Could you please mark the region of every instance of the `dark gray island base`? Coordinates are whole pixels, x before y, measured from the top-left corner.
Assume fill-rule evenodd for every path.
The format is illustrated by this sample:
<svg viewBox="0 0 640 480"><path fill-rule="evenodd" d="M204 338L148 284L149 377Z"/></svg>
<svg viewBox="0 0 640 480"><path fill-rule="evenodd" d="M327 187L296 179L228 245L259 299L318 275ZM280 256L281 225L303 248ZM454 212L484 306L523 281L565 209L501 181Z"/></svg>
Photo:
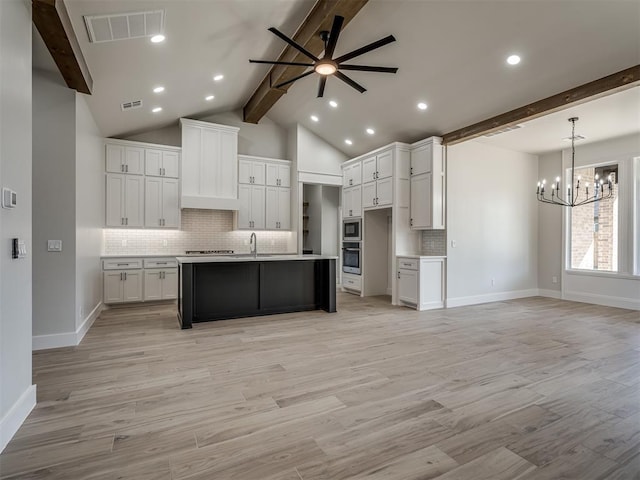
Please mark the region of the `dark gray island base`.
<svg viewBox="0 0 640 480"><path fill-rule="evenodd" d="M229 257L199 258L179 257L179 283L178 316L182 329L191 328L193 323L216 320L322 309L328 312L336 312L336 257L308 256L282 256L237 258Z"/></svg>

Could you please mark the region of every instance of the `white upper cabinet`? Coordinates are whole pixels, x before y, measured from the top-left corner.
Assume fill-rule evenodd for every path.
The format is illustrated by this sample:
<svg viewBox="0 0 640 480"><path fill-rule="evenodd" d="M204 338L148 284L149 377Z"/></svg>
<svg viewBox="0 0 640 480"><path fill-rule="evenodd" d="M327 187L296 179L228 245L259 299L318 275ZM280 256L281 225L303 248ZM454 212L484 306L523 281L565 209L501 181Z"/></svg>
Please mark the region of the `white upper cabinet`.
<svg viewBox="0 0 640 480"><path fill-rule="evenodd" d="M106 177L106 226L111 227L142 227L144 215L144 177L136 175L114 174L108 173Z"/></svg>
<svg viewBox="0 0 640 480"><path fill-rule="evenodd" d="M440 137L431 137L411 145L410 218L410 227L415 230L426 229L445 229L445 172L443 156L443 149Z"/></svg>
<svg viewBox="0 0 640 480"><path fill-rule="evenodd" d="M177 179L162 178L156 177L147 177L145 185L145 227L168 228L178 228L180 224L179 193L179 183Z"/></svg>
<svg viewBox="0 0 640 480"><path fill-rule="evenodd" d="M391 177L393 174L393 151L386 151L388 152L383 152L376 156L377 168L376 179L381 179Z"/></svg>
<svg viewBox="0 0 640 480"><path fill-rule="evenodd" d="M105 152L106 164L106 171L110 173L123 173L143 175L144 153L144 148L136 146L128 146L120 144L115 144L107 143Z"/></svg>
<svg viewBox="0 0 640 480"><path fill-rule="evenodd" d="M377 164L375 155L374 157L367 158L362 161L362 179L363 183L371 182L376 180Z"/></svg>
<svg viewBox="0 0 640 480"><path fill-rule="evenodd" d="M255 230L265 229L276 230L289 230L291 226L290 216L291 174L290 161L243 155L238 155L239 199L240 203L236 219L236 228Z"/></svg>
<svg viewBox="0 0 640 480"><path fill-rule="evenodd" d="M347 188L348 187L360 185L362 182L362 162L357 162L350 165L344 166L343 171L343 187Z"/></svg>
<svg viewBox="0 0 640 480"><path fill-rule="evenodd" d="M238 166L237 143L238 128L185 119L181 119L182 131L182 168L181 172L182 192L182 208L190 208L235 210L239 207L238 192Z"/></svg>
<svg viewBox="0 0 640 480"><path fill-rule="evenodd" d="M290 187L290 174L291 176L290 168L289 164L271 163L266 163L266 184L270 186Z"/></svg>
<svg viewBox="0 0 640 480"><path fill-rule="evenodd" d="M358 186L346 188L343 189L343 217L347 218L354 217L362 217L362 186L358 184Z"/></svg>
<svg viewBox="0 0 640 480"><path fill-rule="evenodd" d="M179 178L179 160L180 156L178 152L155 149L145 149L145 175L150 176L158 176L174 178Z"/></svg>
<svg viewBox="0 0 640 480"><path fill-rule="evenodd" d="M243 159L239 156L239 183L244 184L248 184L265 185L265 162L254 161Z"/></svg>

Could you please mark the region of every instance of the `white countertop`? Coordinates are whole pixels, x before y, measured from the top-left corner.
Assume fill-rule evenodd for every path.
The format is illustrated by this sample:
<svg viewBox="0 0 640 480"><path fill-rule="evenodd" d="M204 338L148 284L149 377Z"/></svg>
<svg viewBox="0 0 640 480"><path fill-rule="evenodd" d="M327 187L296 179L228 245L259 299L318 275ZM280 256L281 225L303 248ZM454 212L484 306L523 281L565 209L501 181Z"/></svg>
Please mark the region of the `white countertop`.
<svg viewBox="0 0 640 480"><path fill-rule="evenodd" d="M403 258L432 259L447 259L446 255L430 255L408 254L404 254L402 255L397 255L398 258Z"/></svg>
<svg viewBox="0 0 640 480"><path fill-rule="evenodd" d="M101 255L100 259L124 258L174 258L178 256L184 256L184 252L180 252L182 253L170 254L165 253L153 254L107 254Z"/></svg>
<svg viewBox="0 0 640 480"><path fill-rule="evenodd" d="M337 260L338 256L318 255L277 254L259 254L256 258L251 254L240 254L237 255L193 256L180 256L176 257L179 264L186 263L224 263L237 262L260 261L292 261L309 260L332 259Z"/></svg>

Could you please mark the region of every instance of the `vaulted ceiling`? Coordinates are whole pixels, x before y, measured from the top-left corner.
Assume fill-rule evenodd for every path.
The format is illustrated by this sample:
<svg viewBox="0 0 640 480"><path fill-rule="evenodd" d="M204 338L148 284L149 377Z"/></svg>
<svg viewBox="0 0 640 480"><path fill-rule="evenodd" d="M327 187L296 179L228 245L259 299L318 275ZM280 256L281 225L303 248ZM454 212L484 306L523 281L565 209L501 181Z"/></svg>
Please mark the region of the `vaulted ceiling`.
<svg viewBox="0 0 640 480"><path fill-rule="evenodd" d="M397 74L349 72L351 77L368 89L363 95L330 77L323 100L316 98L317 80L314 74L295 83L267 115L283 127L298 122L352 157L392 141L414 141L433 134L443 134L640 63L640 1L506 0L437 1L425 0L370 0L343 31L336 52L337 56L392 33L398 41L359 58L357 63L400 67ZM94 89L88 103L104 136L121 136L170 125L183 115L194 118L242 108L270 67L250 64L248 58L276 59L285 44L266 29L273 26L291 36L316 2L303 0L213 0L207 1L65 0L73 27L94 81ZM82 16L164 9L166 42L152 45L147 38L90 44ZM143 108L125 112L120 109L121 102L143 99ZM504 60L514 52L522 57L520 65L510 66ZM162 94L153 94L152 89L160 84L166 88ZM429 105L423 112L415 107L421 100ZM150 112L155 105L164 108L159 114ZM223 81L212 81L215 74L224 74ZM338 108L329 107L328 100L336 100ZM375 135L366 134L365 128L375 129ZM216 95L214 100L206 101L206 95Z"/></svg>

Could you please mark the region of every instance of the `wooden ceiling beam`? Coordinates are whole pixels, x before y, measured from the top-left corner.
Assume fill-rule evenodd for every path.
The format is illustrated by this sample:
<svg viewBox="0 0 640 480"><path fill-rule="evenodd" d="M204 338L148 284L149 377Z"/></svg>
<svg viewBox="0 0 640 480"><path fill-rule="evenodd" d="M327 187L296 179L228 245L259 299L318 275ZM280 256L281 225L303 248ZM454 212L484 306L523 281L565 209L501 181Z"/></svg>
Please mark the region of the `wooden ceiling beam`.
<svg viewBox="0 0 640 480"><path fill-rule="evenodd" d="M324 51L324 45L318 34L322 30L330 31L334 16L339 14L345 18L343 28L347 25L369 0L318 0L318 1L298 29L292 39L314 55L318 56ZM243 108L244 121L250 123L257 123L287 91L292 84L286 85L277 89L272 87L303 73L309 67L302 67L273 65ZM294 62L309 62L308 58L287 44L277 61Z"/></svg>
<svg viewBox="0 0 640 480"><path fill-rule="evenodd" d="M63 0L32 0L32 12L33 22L49 51L68 87L82 93L90 94L94 84L80 49L72 27L66 7Z"/></svg>
<svg viewBox="0 0 640 480"><path fill-rule="evenodd" d="M581 103L624 90L640 84L640 64L627 69L582 85L552 96L474 124L443 135L443 144L451 145L475 138L488 133L551 113L562 110L570 106Z"/></svg>

